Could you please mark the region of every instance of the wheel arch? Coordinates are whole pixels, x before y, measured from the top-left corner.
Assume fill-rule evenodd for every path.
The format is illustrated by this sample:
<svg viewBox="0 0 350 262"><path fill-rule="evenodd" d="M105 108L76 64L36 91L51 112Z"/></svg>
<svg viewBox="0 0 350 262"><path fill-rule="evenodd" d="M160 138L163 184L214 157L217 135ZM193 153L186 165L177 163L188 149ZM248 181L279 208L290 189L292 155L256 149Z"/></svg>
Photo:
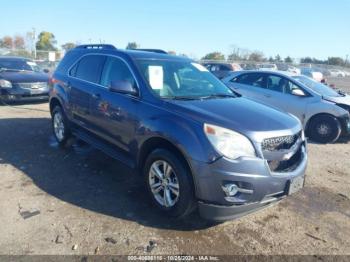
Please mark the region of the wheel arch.
<svg viewBox="0 0 350 262"><path fill-rule="evenodd" d="M193 170L187 156L186 155L181 149L172 142L165 138L161 137L153 137L149 138L142 144L138 154L137 161L137 168L138 172L141 176L142 170L146 161L148 155L153 151L160 148L162 149L166 149L175 154L188 170L190 172L191 178L195 190L196 192L196 185L192 170Z"/></svg>

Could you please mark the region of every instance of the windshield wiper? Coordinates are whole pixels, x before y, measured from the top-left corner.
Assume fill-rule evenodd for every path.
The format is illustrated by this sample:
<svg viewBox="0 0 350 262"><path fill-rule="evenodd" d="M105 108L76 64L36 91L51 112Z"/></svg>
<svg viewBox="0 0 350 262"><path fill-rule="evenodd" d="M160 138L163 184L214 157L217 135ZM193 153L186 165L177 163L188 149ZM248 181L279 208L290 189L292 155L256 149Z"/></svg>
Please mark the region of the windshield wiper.
<svg viewBox="0 0 350 262"><path fill-rule="evenodd" d="M200 99L205 99L220 98L234 98L238 97L232 94L210 94L212 95L204 96L200 97Z"/></svg>
<svg viewBox="0 0 350 262"><path fill-rule="evenodd" d="M199 99L199 97L183 96L162 96L163 99L179 100L194 100Z"/></svg>

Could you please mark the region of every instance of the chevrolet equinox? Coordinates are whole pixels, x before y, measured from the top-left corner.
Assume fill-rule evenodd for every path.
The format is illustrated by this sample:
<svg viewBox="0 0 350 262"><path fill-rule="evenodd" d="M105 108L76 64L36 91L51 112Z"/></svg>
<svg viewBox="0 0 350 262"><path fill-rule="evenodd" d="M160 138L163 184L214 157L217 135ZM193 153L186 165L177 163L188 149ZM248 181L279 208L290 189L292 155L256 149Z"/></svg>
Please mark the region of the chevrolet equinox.
<svg viewBox="0 0 350 262"><path fill-rule="evenodd" d="M239 96L222 83L203 66L187 58L175 56L152 50L120 50L111 45L81 45L68 52L62 60L50 81L50 107L54 136L60 144L64 144L70 136L74 136L88 143L137 171L143 177L146 188L152 202L167 215L178 218L186 216L198 207L200 215L205 218L219 221L231 219L264 207L302 188L307 161L306 144L300 121L295 117Z"/></svg>

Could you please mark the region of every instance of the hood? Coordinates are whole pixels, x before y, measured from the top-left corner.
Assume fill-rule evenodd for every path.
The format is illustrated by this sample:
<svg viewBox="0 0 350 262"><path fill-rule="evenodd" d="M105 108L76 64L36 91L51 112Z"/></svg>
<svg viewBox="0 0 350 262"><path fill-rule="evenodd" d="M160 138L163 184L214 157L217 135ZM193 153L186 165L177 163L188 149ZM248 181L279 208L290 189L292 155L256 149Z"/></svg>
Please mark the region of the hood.
<svg viewBox="0 0 350 262"><path fill-rule="evenodd" d="M234 98L212 99L183 101L177 100L170 100L169 104L172 110L176 111L182 115L186 114L190 118L203 124L206 123L217 125L226 128L245 134L253 140L260 142L267 137L271 137L288 135L292 135L301 130L301 123L297 118L285 113L245 98L241 97Z"/></svg>
<svg viewBox="0 0 350 262"><path fill-rule="evenodd" d="M333 102L337 104L344 104L350 106L350 95L349 95L345 94L347 95L337 97L327 96L322 97L325 99L325 100Z"/></svg>
<svg viewBox="0 0 350 262"><path fill-rule="evenodd" d="M14 83L18 83L37 82L48 82L50 77L46 74L40 72L28 71L21 71L17 72L11 71L0 72L0 79L4 79Z"/></svg>

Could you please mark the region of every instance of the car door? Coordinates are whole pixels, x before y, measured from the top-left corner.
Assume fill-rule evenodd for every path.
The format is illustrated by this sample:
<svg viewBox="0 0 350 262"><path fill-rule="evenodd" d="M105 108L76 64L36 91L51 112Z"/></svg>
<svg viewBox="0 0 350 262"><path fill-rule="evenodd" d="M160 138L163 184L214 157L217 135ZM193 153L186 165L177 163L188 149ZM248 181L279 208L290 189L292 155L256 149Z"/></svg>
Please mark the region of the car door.
<svg viewBox="0 0 350 262"><path fill-rule="evenodd" d="M69 73L69 82L67 83L69 91L69 103L71 110L71 116L74 122L78 124L78 125L87 129L91 129L90 108L90 103L91 93L95 85L99 82L99 78L102 70L105 58L103 56L93 55L86 55L79 60L71 69Z"/></svg>
<svg viewBox="0 0 350 262"><path fill-rule="evenodd" d="M245 73L232 78L228 83L228 86L233 89L233 90L246 97L256 101L261 102L264 100L264 90L266 87L266 82L265 75L261 73Z"/></svg>
<svg viewBox="0 0 350 262"><path fill-rule="evenodd" d="M309 95L306 91L292 81L290 81L287 77L279 75L273 74L267 74L266 79L267 87L265 91L264 103L280 109L281 110L292 114L299 118L301 122L304 122L305 114L307 107L308 103L312 102L313 97ZM298 90L301 92L292 92Z"/></svg>
<svg viewBox="0 0 350 262"><path fill-rule="evenodd" d="M140 102L139 97L127 94L112 92L109 89L112 82L119 81L129 81L134 87L138 89L135 78L130 68L122 58L111 56L107 56L106 61L101 76L100 85L93 88L93 93L90 102L90 109L94 125L93 128L94 133L113 144L123 151L124 153L129 154L132 148L136 130L138 126L138 110Z"/></svg>

